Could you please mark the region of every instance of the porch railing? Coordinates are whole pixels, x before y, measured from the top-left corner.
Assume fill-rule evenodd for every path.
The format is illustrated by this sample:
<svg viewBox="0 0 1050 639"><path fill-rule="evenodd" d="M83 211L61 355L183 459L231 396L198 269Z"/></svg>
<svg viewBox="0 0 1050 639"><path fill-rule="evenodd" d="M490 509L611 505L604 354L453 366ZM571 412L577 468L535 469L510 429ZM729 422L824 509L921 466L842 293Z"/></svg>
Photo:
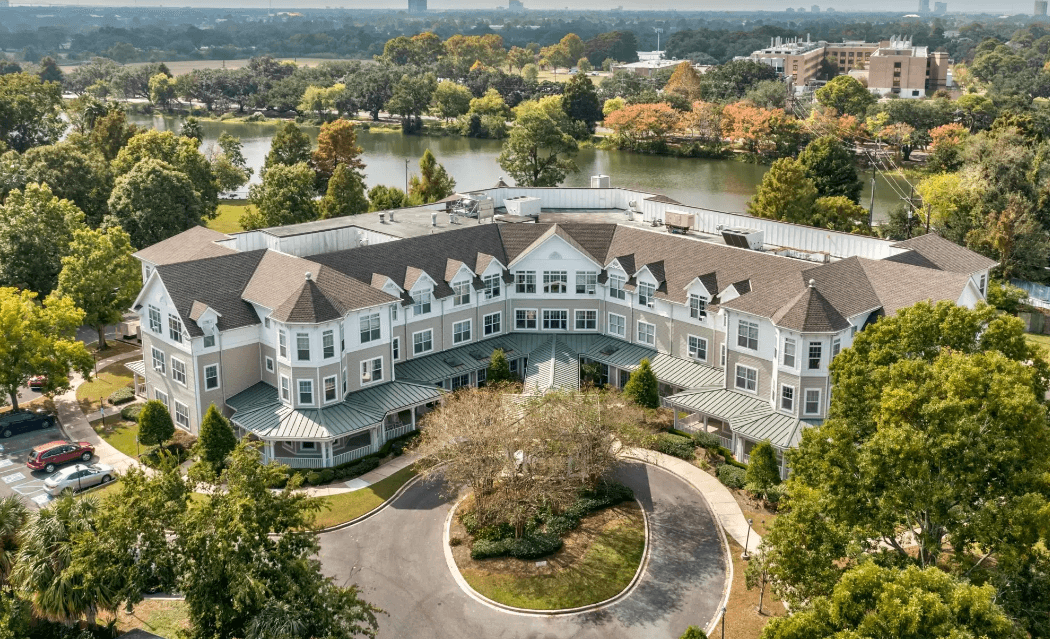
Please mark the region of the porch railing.
<svg viewBox="0 0 1050 639"><path fill-rule="evenodd" d="M333 465L340 465L363 457L374 452L374 445L369 445L354 450L335 455L333 459Z"/></svg>
<svg viewBox="0 0 1050 639"><path fill-rule="evenodd" d="M275 456L274 460L284 464L292 468L323 468L322 458L318 457L287 457Z"/></svg>
<svg viewBox="0 0 1050 639"><path fill-rule="evenodd" d="M412 424L401 424L399 425L385 430L385 436L387 440L394 439L404 435L416 429Z"/></svg>

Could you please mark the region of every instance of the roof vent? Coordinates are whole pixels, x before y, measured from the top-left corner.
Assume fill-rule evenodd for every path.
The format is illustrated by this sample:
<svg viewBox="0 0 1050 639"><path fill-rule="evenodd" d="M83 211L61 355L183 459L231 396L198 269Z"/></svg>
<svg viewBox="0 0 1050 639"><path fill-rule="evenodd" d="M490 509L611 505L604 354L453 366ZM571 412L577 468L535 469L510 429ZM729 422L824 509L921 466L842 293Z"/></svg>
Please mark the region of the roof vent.
<svg viewBox="0 0 1050 639"><path fill-rule="evenodd" d="M809 288L815 288L816 283L815 280L816 279L810 279L808 283Z"/></svg>
<svg viewBox="0 0 1050 639"><path fill-rule="evenodd" d="M312 273L308 271L305 274L305 280L307 281L311 281L312 279Z"/></svg>

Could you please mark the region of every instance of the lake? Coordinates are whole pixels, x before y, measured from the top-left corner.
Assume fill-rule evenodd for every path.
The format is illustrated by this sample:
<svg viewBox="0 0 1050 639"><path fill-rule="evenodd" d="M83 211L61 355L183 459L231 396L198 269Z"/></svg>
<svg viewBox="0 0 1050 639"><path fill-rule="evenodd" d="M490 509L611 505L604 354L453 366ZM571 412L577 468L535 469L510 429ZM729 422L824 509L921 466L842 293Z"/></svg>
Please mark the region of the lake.
<svg viewBox="0 0 1050 639"><path fill-rule="evenodd" d="M718 160L646 155L624 151L583 148L575 159L581 170L566 179L564 186L588 186L590 175L604 174L611 176L612 185L665 195L686 204L727 212L744 212L748 201L755 191L768 167L731 160ZM501 141L458 137L405 136L397 132L372 132L360 130L357 143L363 148L366 182L369 187L380 184L405 188L406 159L412 174L418 174L418 159L428 147L454 179L460 191L493 187L502 176L507 183L512 183L495 160L501 151ZM277 125L269 123L201 121L204 138L201 151L207 151L224 130L240 138L247 161L254 170L253 181L258 181L259 173ZM880 176L877 183L875 203L875 219L882 220L899 200L889 184ZM180 130L180 118L164 116L131 116L130 121L161 130ZM870 197L870 174L865 176L865 186L861 202L866 208ZM312 138L316 137L317 127L302 127Z"/></svg>

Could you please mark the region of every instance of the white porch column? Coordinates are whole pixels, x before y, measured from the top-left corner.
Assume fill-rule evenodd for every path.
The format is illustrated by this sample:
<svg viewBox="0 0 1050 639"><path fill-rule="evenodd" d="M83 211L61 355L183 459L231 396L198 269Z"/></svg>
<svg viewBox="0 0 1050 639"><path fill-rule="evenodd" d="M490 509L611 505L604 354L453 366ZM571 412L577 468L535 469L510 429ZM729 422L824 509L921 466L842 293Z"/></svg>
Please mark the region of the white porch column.
<svg viewBox="0 0 1050 639"><path fill-rule="evenodd" d="M265 449L267 458L267 462L273 460L275 456L274 453L274 445L273 441L267 440L265 443L266 448Z"/></svg>
<svg viewBox="0 0 1050 639"><path fill-rule="evenodd" d="M331 443L327 441L321 442L322 462L322 467L328 467L332 465L331 463L332 457Z"/></svg>
<svg viewBox="0 0 1050 639"><path fill-rule="evenodd" d="M679 427L678 420L678 411L673 403L668 403L673 413L673 428L677 431Z"/></svg>
<svg viewBox="0 0 1050 639"><path fill-rule="evenodd" d="M416 427L416 412L419 406L413 406L410 412L410 418L411 424L414 430Z"/></svg>

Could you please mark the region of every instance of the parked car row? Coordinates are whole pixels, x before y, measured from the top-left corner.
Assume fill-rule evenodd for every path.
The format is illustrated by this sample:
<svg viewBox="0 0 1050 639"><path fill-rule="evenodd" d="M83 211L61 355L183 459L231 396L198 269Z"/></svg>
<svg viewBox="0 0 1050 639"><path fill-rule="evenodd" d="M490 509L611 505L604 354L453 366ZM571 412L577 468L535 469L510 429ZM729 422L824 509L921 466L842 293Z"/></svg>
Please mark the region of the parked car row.
<svg viewBox="0 0 1050 639"><path fill-rule="evenodd" d="M0 437L7 439L14 435L52 427L57 425L57 418L53 415L42 410L30 411L25 408L0 414Z"/></svg>

